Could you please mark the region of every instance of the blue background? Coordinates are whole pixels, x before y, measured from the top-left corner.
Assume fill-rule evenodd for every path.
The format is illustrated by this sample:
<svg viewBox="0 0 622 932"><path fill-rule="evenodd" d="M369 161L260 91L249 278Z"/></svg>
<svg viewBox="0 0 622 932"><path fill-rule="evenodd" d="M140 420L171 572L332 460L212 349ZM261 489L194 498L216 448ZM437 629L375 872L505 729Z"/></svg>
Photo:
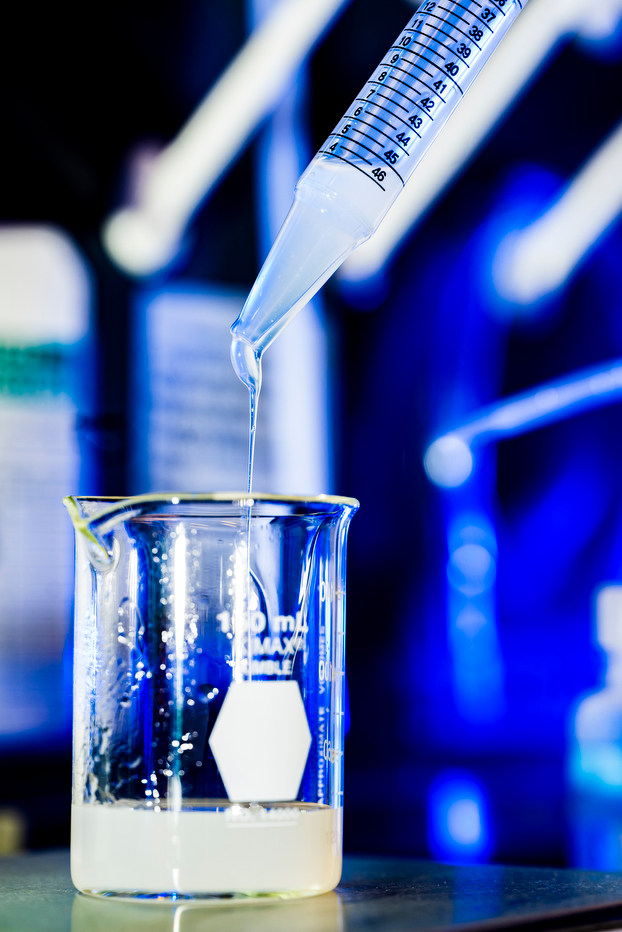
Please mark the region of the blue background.
<svg viewBox="0 0 622 932"><path fill-rule="evenodd" d="M371 289L361 292L330 282L323 291L331 349L334 491L362 501L350 535L348 594L348 674L351 726L347 741L345 847L351 851L539 864L577 862L567 769L572 712L582 695L602 685L606 658L594 643L592 598L596 586L620 579L622 565L622 411L616 403L481 449L473 479L459 490L442 490L430 484L422 465L427 444L487 404L587 367L622 357L622 233L614 225L562 292L521 318L503 307L491 284L491 259L503 234L543 213L622 117L622 52L615 42L606 48L562 42L480 152L419 225ZM94 462L89 493L117 495L128 491L133 315L139 286L114 268L102 250L98 234L104 218L123 198L122 165L136 142L170 140L245 39L247 20L240 0L108 4L96 29L86 29L79 4L14 6L7 14L1 123L9 142L2 149L1 219L4 223L51 222L70 232L89 262L94 289L97 403L79 424L83 445ZM402 0L354 0L315 50L309 66L307 113L310 147L318 148L414 10ZM183 255L175 267L149 283L151 288L215 281L248 290L259 268L253 141L195 217ZM26 814L30 846L57 845L68 841L70 759L68 718L65 729L27 742L0 737L0 805L16 805ZM447 563L465 528L476 528L497 574L477 603L485 618L484 635L464 640L453 626L463 596L447 575Z"/></svg>

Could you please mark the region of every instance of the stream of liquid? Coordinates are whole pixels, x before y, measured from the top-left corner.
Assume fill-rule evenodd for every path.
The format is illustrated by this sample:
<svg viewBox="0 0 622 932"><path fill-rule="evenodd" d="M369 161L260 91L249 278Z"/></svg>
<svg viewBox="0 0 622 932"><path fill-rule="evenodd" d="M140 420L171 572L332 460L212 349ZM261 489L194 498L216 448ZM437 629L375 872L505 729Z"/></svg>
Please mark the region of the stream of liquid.
<svg viewBox="0 0 622 932"><path fill-rule="evenodd" d="M255 349L244 340L234 336L231 345L231 358L234 370L249 392L249 450L247 484L247 491L250 495L252 488L255 446L257 411L262 379L261 351Z"/></svg>
<svg viewBox="0 0 622 932"><path fill-rule="evenodd" d="M251 524L252 502L250 496L252 491L258 402L261 388L262 377L261 352L255 350L245 341L234 337L231 346L231 357L234 370L249 392L249 432L247 490L249 498L244 507L246 556L246 578L245 609L243 613L245 620L246 660L246 670L243 664L243 658L239 657L234 666L234 679L239 682L246 678L251 679L252 659L251 594L252 587L250 557L251 553Z"/></svg>

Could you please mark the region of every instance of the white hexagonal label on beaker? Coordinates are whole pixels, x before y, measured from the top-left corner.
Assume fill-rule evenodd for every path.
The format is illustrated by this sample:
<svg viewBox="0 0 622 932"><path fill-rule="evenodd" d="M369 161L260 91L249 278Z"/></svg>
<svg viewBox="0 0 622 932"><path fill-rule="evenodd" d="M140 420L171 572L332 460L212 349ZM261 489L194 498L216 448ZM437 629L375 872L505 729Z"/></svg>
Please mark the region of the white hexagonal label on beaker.
<svg viewBox="0 0 622 932"><path fill-rule="evenodd" d="M298 683L293 680L283 681L258 681L231 683L210 737L209 743L229 798L237 802L263 802L290 801L295 799L301 782L311 743L311 734Z"/></svg>

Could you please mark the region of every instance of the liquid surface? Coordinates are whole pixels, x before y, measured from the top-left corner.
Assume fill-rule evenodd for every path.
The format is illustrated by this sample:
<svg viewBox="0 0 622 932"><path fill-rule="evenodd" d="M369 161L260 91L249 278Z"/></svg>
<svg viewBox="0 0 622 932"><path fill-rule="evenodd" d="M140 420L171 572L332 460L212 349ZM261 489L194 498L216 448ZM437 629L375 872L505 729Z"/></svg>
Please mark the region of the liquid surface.
<svg viewBox="0 0 622 932"><path fill-rule="evenodd" d="M340 880L342 811L326 808L299 808L295 805L272 808L229 807L223 811L185 810L180 812L133 809L124 804L90 804L72 806L71 870L73 882L79 890L92 893L117 893L121 895L160 894L206 895L279 893L294 895L311 895L332 890Z"/></svg>

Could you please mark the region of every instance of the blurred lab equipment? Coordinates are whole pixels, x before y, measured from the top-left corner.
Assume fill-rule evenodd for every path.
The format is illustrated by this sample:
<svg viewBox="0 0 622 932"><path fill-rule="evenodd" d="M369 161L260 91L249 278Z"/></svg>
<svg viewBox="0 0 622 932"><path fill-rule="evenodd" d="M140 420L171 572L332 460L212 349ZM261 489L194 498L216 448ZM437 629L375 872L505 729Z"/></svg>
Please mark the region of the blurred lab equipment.
<svg viewBox="0 0 622 932"><path fill-rule="evenodd" d="M84 261L71 239L58 229L44 225L0 226L0 746L18 742L67 740L70 726L69 689L63 663L72 599L72 541L59 503L70 484L80 488L92 478L87 450L80 443L77 420L90 410L89 371L90 278Z"/></svg>
<svg viewBox="0 0 622 932"><path fill-rule="evenodd" d="M231 288L209 288L199 282L141 292L137 300L134 321L136 350L133 369L132 452L131 477L132 491L138 493L172 488L184 492L237 488L244 486L248 423L247 397L229 364L229 325L243 304L243 295ZM273 488L270 441L273 435L271 399L267 391L264 410L266 431L259 438L257 462L258 488Z"/></svg>
<svg viewBox="0 0 622 932"><path fill-rule="evenodd" d="M520 305L530 305L560 289L595 247L599 239L616 220L622 210L622 180L620 170L622 159L622 124L610 136L592 156L553 206L526 228L509 233L500 244L493 268L495 284L500 295L508 300Z"/></svg>
<svg viewBox="0 0 622 932"><path fill-rule="evenodd" d="M137 492L172 488L182 491L243 487L248 427L247 397L229 365L229 325L240 313L245 297L240 290L195 280L140 291L136 303L134 330L131 490ZM255 486L284 494L316 494L330 490L328 406L327 337L320 307L311 303L272 354L267 366L268 382L262 398L262 428L259 435L255 472ZM303 115L306 79L302 72L261 131L255 155L259 249L263 260L289 208L293 186L308 159ZM252 5L255 29L280 1L264 1Z"/></svg>
<svg viewBox="0 0 622 932"><path fill-rule="evenodd" d="M622 362L614 361L608 365L570 374L560 380L535 387L517 397L506 398L475 414L469 421L434 440L425 453L424 466L430 480L441 487L456 488L468 480L474 469L474 450L492 441L522 433L565 418L574 416L591 409L619 401L622 394Z"/></svg>
<svg viewBox="0 0 622 932"><path fill-rule="evenodd" d="M121 500L65 499L76 530L76 660L74 726L74 802L72 818L72 877L81 891L144 897L319 893L334 888L341 871L345 616L345 548L348 525L359 503L327 496L310 499L260 495L242 499L228 494L181 495L143 496Z"/></svg>
<svg viewBox="0 0 622 932"><path fill-rule="evenodd" d="M125 271L138 276L150 275L167 266L177 255L188 222L207 193L231 163L252 132L280 101L312 47L347 0L283 0L274 5L173 142L155 157L145 171L137 196L137 204L123 209L108 219L103 232L104 243L113 260Z"/></svg>
<svg viewBox="0 0 622 932"><path fill-rule="evenodd" d="M455 696L465 718L473 718L473 711L483 720L498 717L503 705L499 700L503 666L494 625L495 601L493 589L496 572L497 546L495 538L491 486L495 470L487 446L507 437L514 436L604 405L620 401L622 394L622 367L617 361L607 366L571 374L561 380L538 386L517 397L506 398L473 415L467 422L436 439L428 448L424 457L424 468L429 479L446 491L447 535L449 556L447 568L448 590L449 640L454 663ZM489 501L487 509L482 508L487 488ZM498 684L496 690L489 689L494 682Z"/></svg>
<svg viewBox="0 0 622 932"><path fill-rule="evenodd" d="M582 868L610 871L622 869L622 584L604 585L597 593L595 600L595 641L606 657L604 684L601 689L581 699L570 722L568 773L570 794L569 815L573 863Z"/></svg>

